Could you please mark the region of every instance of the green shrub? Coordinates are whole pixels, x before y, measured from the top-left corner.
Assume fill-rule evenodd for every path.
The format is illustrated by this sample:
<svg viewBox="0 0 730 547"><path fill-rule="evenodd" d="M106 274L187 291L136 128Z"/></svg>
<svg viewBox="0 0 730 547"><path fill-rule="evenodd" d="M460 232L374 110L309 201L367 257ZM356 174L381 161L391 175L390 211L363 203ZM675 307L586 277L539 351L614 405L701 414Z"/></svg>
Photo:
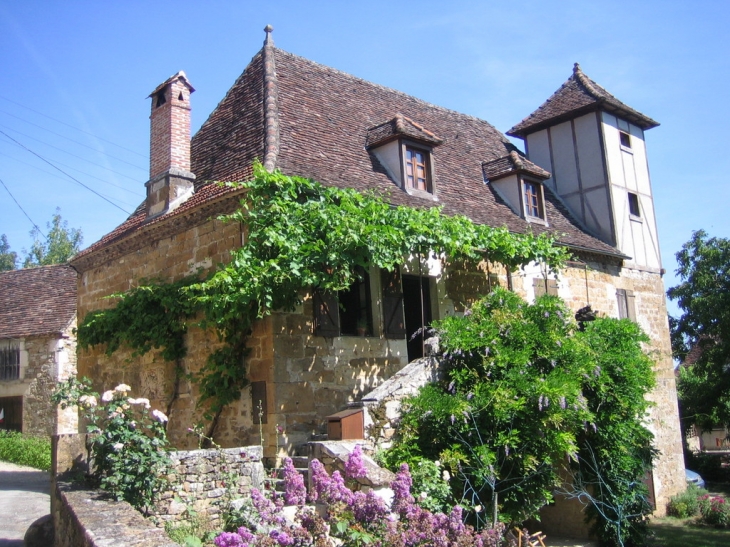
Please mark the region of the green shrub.
<svg viewBox="0 0 730 547"><path fill-rule="evenodd" d="M45 471L50 471L51 467L51 445L50 438L32 436L12 431L0 431L0 460L31 467Z"/></svg>
<svg viewBox="0 0 730 547"><path fill-rule="evenodd" d="M693 485L688 485L686 491L673 496L667 506L667 515L678 518L687 518L700 514L700 497L708 493L704 490L700 489Z"/></svg>

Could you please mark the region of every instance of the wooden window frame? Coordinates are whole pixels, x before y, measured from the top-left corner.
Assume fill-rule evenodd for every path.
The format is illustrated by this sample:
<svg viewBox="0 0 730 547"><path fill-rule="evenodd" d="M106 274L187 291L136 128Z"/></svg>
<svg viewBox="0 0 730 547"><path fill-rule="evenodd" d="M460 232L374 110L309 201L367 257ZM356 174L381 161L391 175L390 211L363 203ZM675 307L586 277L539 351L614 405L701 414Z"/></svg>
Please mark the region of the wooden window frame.
<svg viewBox="0 0 730 547"><path fill-rule="evenodd" d="M370 276L367 270L363 269L360 273L360 278L353 283L349 290L336 293L317 289L313 290L314 324L314 334L318 336L330 337L349 336L374 336L374 327L372 309L372 294L370 284ZM350 293L354 289L358 291L364 290L364 297L357 307L349 310L344 309L342 301L347 299L344 293Z"/></svg>
<svg viewBox="0 0 730 547"><path fill-rule="evenodd" d="M401 176L403 188L407 192L416 195L431 197L435 196L432 149L405 140L401 142ZM418 165L421 165L424 172L425 189L419 188L416 182ZM418 164L409 161L408 156L409 152L413 154L423 154L423 164ZM408 177L408 170L410 164L414 171L414 185L409 184Z"/></svg>
<svg viewBox="0 0 730 547"><path fill-rule="evenodd" d="M528 179L522 179L521 184L521 194L525 218L529 220L538 220L546 223L543 186L540 182ZM534 188L534 192L527 192L530 187ZM532 214L535 209L538 214Z"/></svg>
<svg viewBox="0 0 730 547"><path fill-rule="evenodd" d="M628 196L629 212L630 216L636 218L641 218L641 213L640 202L638 194L632 192L628 192Z"/></svg>
<svg viewBox="0 0 730 547"><path fill-rule="evenodd" d="M619 136L620 144L623 149L632 150L631 136L629 132L621 130L619 130Z"/></svg>

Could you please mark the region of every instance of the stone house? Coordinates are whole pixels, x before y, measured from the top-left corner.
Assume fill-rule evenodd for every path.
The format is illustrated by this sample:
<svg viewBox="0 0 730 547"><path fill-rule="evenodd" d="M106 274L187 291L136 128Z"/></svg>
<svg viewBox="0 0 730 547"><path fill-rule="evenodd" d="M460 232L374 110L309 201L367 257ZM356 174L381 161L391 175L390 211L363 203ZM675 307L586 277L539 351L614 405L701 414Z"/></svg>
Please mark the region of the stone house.
<svg viewBox="0 0 730 547"><path fill-rule="evenodd" d="M290 452L325 430L327 416L342 410L423 353L422 341L408 341L422 323L460 312L497 282L530 299L545 291L560 295L575 311L589 304L599 313L636 320L649 335L657 355L657 386L651 426L661 453L652 482L659 507L684 486L683 461L661 266L643 131L658 124L620 101L587 77L576 64L571 77L548 101L507 133L525 140L525 155L488 122L434 105L275 48L268 26L265 43L194 137L190 140L190 97L194 89L183 71L163 82L151 94L151 165L146 199L124 223L72 259L71 264L79 272L78 315L110 305L103 297L130 289L142 278L176 279L225 261L246 235L239 224L216 221L216 215L233 211L241 198L240 190L209 182L247 180L257 157L270 170L312 178L325 184L382 193L394 204L416 207L441 206L446 214L464 214L478 223L506 227L513 232L551 232L574 253L574 259L558 278L544 276L539 264L516 272L493 266L465 267L411 257L394 276L371 270L362 282L339 294L340 304L328 318L314 313L322 307L309 293L296 311L275 313L255 325L245 366L252 386L221 414L214 436L224 447L264 442L267 456L277 449ZM123 348L108 358L100 347L79 352L79 375L92 377L99 390L123 381L156 406L169 409L171 441L181 449L197 442L185 431L202 417L196 406L196 386L175 375L175 366L152 353L135 359ZM197 371L217 341L215 335L192 327L187 335L188 354L180 365L187 371Z"/></svg>
<svg viewBox="0 0 730 547"><path fill-rule="evenodd" d="M77 427L76 415L69 411L58 411L49 399L57 383L76 373L76 342L73 330L76 324L77 274L68 265L55 265L0 272L0 410L4 414L0 429L14 430L29 434L44 436L75 431Z"/></svg>

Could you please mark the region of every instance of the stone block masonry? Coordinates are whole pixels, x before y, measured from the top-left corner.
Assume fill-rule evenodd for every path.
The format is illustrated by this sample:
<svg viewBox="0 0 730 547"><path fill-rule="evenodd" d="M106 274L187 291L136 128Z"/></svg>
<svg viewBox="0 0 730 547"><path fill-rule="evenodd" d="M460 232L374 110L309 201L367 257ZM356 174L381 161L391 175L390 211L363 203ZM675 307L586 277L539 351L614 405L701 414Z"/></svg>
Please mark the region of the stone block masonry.
<svg viewBox="0 0 730 547"><path fill-rule="evenodd" d="M263 451L260 446L235 448L180 451L171 453L172 467L168 476L169 486L162 494L152 513L162 522L182 520L187 517L188 508L199 514L205 514L211 522L216 523L225 507L231 500L248 496L252 488L261 488L264 480L264 470L262 462Z"/></svg>

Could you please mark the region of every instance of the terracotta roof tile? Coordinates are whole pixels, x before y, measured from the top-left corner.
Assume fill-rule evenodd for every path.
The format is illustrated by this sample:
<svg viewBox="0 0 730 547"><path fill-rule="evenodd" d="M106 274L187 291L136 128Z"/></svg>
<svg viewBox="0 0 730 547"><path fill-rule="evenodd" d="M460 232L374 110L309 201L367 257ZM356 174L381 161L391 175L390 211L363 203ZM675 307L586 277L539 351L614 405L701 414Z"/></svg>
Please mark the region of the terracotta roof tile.
<svg viewBox="0 0 730 547"><path fill-rule="evenodd" d="M525 173L541 179L546 179L550 178L551 174L515 151L511 151L509 154L490 162L484 162L482 167L485 178L490 181L494 181L509 175L519 173Z"/></svg>
<svg viewBox="0 0 730 547"><path fill-rule="evenodd" d="M600 109L615 113L645 130L658 126L657 122L623 103L583 73L579 65L575 63L572 75L552 96L535 111L507 132L509 136L521 137L574 116Z"/></svg>
<svg viewBox="0 0 730 547"><path fill-rule="evenodd" d="M77 276L76 271L68 265L55 265L9 271L0 273L0 338L17 338L55 333L61 333L68 328L76 314Z"/></svg>
<svg viewBox="0 0 730 547"><path fill-rule="evenodd" d="M215 209L213 202L232 190L207 183L211 180L244 180L250 176L253 159L263 159L266 147L277 146L276 167L286 174L307 177L328 185L372 191L385 196L393 204L421 207L434 205L434 201L407 194L390 179L385 169L367 148L373 129L391 124L387 131L444 143L433 149L435 196L446 214L464 214L476 222L494 226L504 226L515 232L555 231L560 243L619 257L621 252L586 233L561 202L546 191L546 212L550 228L529 223L515 214L486 184L482 165L504 158L517 149L505 136L486 121L424 102L411 96L355 77L266 45L253 59L192 140L192 168L196 176L196 190L194 196L172 212L146 223L142 208L115 230L75 257L71 264L77 267L92 254L117 242L129 239L157 223L164 223L173 217L194 215L197 208ZM264 86L276 86L277 142L269 142L264 109ZM518 155L523 169L541 177L545 172ZM274 63L275 71L265 72L264 62Z"/></svg>
<svg viewBox="0 0 730 547"><path fill-rule="evenodd" d="M429 131L417 123L401 114L397 114L393 119L371 128L367 132L366 147L370 148L401 137L405 137L436 146L443 143L443 139L438 138L435 134Z"/></svg>

